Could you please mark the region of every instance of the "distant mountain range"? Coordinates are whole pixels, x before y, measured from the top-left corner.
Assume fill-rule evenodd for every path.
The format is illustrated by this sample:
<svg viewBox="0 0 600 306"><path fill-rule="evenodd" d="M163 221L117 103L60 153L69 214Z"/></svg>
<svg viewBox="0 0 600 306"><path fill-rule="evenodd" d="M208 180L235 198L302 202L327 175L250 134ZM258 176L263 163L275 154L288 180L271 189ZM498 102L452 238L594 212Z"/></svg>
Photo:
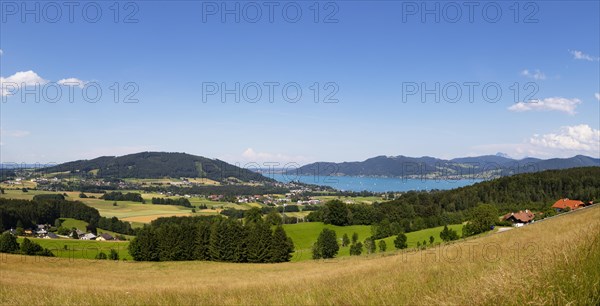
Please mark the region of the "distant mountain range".
<svg viewBox="0 0 600 306"><path fill-rule="evenodd" d="M220 160L182 153L152 152L139 153L116 157L112 156L104 156L89 160L80 160L40 169L39 170L47 173L64 172L94 176L100 178L163 178L167 177L174 178L206 178L221 182L229 178L234 178L245 182L252 181L264 182L273 180L255 172L232 165Z"/></svg>
<svg viewBox="0 0 600 306"><path fill-rule="evenodd" d="M340 163L326 162L318 162L306 165L294 170L288 171L287 174L294 175L348 176L367 176L390 177L423 178L485 178L548 170L595 166L600 166L600 159L579 155L569 158L554 158L545 160L536 158L525 158L518 161L500 153L495 155L457 158L448 160L431 157L383 156L379 156L359 162L344 162Z"/></svg>

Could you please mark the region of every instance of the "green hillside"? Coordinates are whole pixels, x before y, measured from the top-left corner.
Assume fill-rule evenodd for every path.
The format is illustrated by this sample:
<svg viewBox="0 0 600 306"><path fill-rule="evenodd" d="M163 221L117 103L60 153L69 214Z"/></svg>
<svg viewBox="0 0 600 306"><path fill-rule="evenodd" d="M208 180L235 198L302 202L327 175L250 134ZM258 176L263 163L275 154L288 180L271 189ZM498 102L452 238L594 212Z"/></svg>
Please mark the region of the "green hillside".
<svg viewBox="0 0 600 306"><path fill-rule="evenodd" d="M143 152L117 157L106 156L90 160L82 160L70 162L51 167L40 169L46 173L67 172L77 175L86 175L104 178L142 178L146 179L170 177L175 178L183 177L192 178L205 178L220 182L228 178L234 178L244 181L272 181L272 180L252 171L238 167L217 159L210 159L205 157L192 155L184 153L150 152Z"/></svg>

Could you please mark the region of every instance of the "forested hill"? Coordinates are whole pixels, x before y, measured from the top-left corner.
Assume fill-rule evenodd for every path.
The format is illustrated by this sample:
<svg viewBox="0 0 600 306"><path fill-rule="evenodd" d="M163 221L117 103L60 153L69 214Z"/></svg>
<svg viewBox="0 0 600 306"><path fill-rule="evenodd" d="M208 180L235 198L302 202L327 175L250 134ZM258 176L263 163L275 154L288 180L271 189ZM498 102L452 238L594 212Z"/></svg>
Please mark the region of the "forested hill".
<svg viewBox="0 0 600 306"><path fill-rule="evenodd" d="M559 170L549 170L541 172L521 174L478 183L473 185L446 191L422 192L410 192L393 201L378 204L384 208L382 211L389 215L393 213L395 207L405 207L409 205L416 215L425 218L439 218L446 212L459 212L475 207L480 204L491 204L495 206L503 213L511 211L527 209L545 209L561 198L566 198L598 202L600 198L600 167L587 167Z"/></svg>
<svg viewBox="0 0 600 306"><path fill-rule="evenodd" d="M105 156L90 160L82 160L70 162L51 167L39 169L47 173L60 172L70 172L75 174L92 175L102 178L163 178L167 177L176 178L184 177L189 178L206 178L217 181L222 181L230 177L236 178L243 181L272 181L271 179L249 170L238 167L217 159L213 159L182 153L152 152L144 152L117 157Z"/></svg>
<svg viewBox="0 0 600 306"><path fill-rule="evenodd" d="M459 158L448 160L431 157L381 156L372 158L359 162L344 162L340 163L320 162L309 164L288 172L288 174L334 176L374 176L397 177L438 178L460 177L465 178L473 177L486 178L550 170L580 167L600 166L600 159L579 155L569 158L556 158L544 160L535 158L527 158L519 160L508 158L499 154L483 156Z"/></svg>

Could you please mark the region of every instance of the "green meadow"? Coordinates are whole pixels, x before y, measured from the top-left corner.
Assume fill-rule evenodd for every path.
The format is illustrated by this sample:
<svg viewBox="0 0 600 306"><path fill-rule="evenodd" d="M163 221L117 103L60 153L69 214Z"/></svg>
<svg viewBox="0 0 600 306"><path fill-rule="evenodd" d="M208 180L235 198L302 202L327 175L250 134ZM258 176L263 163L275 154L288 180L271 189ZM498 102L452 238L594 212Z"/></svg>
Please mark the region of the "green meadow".
<svg viewBox="0 0 600 306"><path fill-rule="evenodd" d="M85 231L88 224L88 222L71 218L61 218L62 221L61 226L68 228L76 228L80 230ZM114 237L117 235L121 235L125 237L125 238L129 240L134 238L134 236L129 235L125 235L102 229L101 228L97 228L97 230L98 234L107 233Z"/></svg>
<svg viewBox="0 0 600 306"><path fill-rule="evenodd" d="M127 249L129 244L127 241L114 242L108 241L94 241L70 239L55 239L33 238L27 238L52 251L55 256L61 258L69 258L94 259L99 252L107 253L112 249L116 250L119 254L120 259L132 260L132 258L129 254ZM24 238L18 238L18 242L21 244Z"/></svg>
<svg viewBox="0 0 600 306"><path fill-rule="evenodd" d="M317 239L321 231L326 228L336 231L338 240L340 241L340 249L337 257L349 256L349 246L341 247L341 239L345 233L351 240L353 233L357 232L360 242L364 242L366 238L371 236L371 226L364 225L342 226L327 225L321 222L308 222L303 223L284 225L286 232L294 242L295 251L291 261L300 261L307 260L312 258L312 245ZM439 235L443 229L443 225L442 227L431 228L409 233L406 234L408 247L413 248L417 246L417 242L423 242L425 239L429 245L430 235L435 238L434 244L442 241ZM392 236L381 240L386 241L387 251L391 251L395 250L394 243L396 236ZM463 224L457 225L449 225L450 228L458 232L461 236Z"/></svg>

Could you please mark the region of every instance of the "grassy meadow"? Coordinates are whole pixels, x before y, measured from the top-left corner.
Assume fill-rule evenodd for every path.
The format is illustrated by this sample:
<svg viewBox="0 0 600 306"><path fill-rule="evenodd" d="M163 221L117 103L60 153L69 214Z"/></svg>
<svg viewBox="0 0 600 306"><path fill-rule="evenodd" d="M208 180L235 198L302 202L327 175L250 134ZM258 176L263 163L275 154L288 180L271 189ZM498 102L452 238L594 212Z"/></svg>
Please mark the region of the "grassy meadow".
<svg viewBox="0 0 600 306"><path fill-rule="evenodd" d="M71 218L61 218L63 221L61 225L62 226L70 229L71 228L76 228L80 230L85 231L88 224L88 222ZM118 235L122 235L123 236L127 239L132 239L135 237L131 235L125 235L110 231L98 228L97 229L98 234L107 233L114 237L114 236Z"/></svg>
<svg viewBox="0 0 600 306"><path fill-rule="evenodd" d="M362 225L344 226L325 225L323 222L306 222L308 223L289 224L284 226L286 233L294 240L295 250L292 261L312 260L312 245L316 240L321 231L326 228L336 231L337 237L340 243L340 249L337 257L351 256L349 255L350 246L341 247L341 239L345 233L351 240L353 233L357 232L360 242L364 242L367 237L371 236L371 226ZM429 237L433 235L437 243L442 241L439 235L444 227L436 227L409 233L406 234L408 247L412 248L417 246L417 242L421 242L425 239L429 245ZM394 241L397 236L393 236L380 240L386 240L387 251L394 250ZM462 225L450 225L449 228L456 230L460 235L462 232ZM376 243L380 242L377 239Z"/></svg>
<svg viewBox="0 0 600 306"><path fill-rule="evenodd" d="M600 206L595 206L520 228L419 251L394 252L366 257L349 257L332 260L309 261L275 264L240 264L209 262L122 262L57 259L42 260L38 258L3 254L0 263L2 274L0 281L0 304L27 304L46 305L69 304L121 304L125 305L186 304L321 304L371 304L376 305L421 304L465 304L486 305L507 304L598 305L600 296Z"/></svg>
<svg viewBox="0 0 600 306"><path fill-rule="evenodd" d="M99 252L103 252L107 254L112 249L116 250L119 254L120 259L133 260L128 251L129 242L125 241L96 241L69 239L55 239L33 238L27 238L52 251L55 256L60 258L77 259L94 259ZM23 238L18 238L19 243L23 242ZM30 256L24 257L23 260L27 260ZM44 259L43 260L57 260L55 259Z"/></svg>

